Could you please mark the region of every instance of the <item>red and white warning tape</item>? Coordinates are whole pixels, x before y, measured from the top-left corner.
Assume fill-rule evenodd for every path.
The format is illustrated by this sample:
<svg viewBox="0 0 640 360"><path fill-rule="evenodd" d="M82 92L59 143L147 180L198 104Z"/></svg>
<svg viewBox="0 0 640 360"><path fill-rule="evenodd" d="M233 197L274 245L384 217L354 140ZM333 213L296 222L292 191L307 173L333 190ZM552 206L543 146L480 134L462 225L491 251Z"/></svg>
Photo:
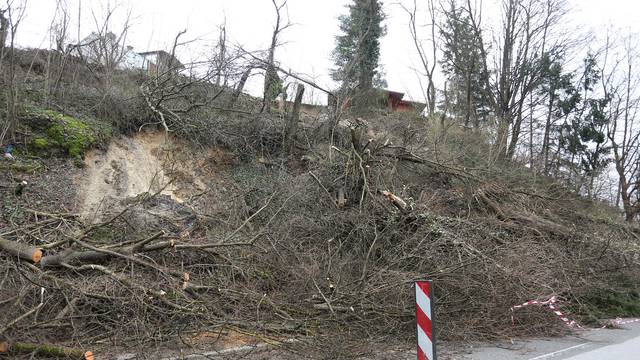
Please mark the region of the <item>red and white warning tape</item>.
<svg viewBox="0 0 640 360"><path fill-rule="evenodd" d="M516 325L515 324L514 311L521 308L532 305L548 306L551 311L557 316L569 327L579 329L585 329L575 321L568 318L566 314L559 310L558 304L558 300L556 296L551 296L548 300L544 301L533 300L517 305L511 306L511 314L512 324ZM640 319L624 319L618 318L607 324L616 326L633 323L640 322ZM602 328L604 328L608 325L606 325Z"/></svg>
<svg viewBox="0 0 640 360"><path fill-rule="evenodd" d="M546 306L561 320L569 327L574 328L582 329L583 327L573 320L569 319L567 315L561 311L557 305L558 300L556 296L551 296L548 300L544 301L532 300L526 302L519 305L511 306L511 315L512 323L515 325L514 311L527 306L534 305Z"/></svg>
<svg viewBox="0 0 640 360"><path fill-rule="evenodd" d="M610 323L613 325L621 325L633 323L640 322L640 319L626 319L617 318Z"/></svg>

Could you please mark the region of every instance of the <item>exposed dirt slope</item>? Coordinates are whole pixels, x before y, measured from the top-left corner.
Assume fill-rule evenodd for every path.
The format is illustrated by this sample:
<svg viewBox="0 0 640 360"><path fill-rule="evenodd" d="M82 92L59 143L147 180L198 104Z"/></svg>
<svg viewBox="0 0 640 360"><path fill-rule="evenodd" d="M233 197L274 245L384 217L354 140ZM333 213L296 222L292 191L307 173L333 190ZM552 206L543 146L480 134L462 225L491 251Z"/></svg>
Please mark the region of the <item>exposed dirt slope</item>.
<svg viewBox="0 0 640 360"><path fill-rule="evenodd" d="M78 210L87 219L99 220L99 214L108 213L119 206L123 200L147 193L152 194L158 193L170 196L174 200L182 202L184 196L196 190L200 190L205 187L204 183L195 176L190 163L180 163L166 161L174 156L175 146L160 132L141 132L132 137L119 137L110 143L107 151L93 150L85 156L86 174L80 180L78 196ZM192 182L175 181L178 173L191 175ZM177 171L176 166L179 166L181 171Z"/></svg>

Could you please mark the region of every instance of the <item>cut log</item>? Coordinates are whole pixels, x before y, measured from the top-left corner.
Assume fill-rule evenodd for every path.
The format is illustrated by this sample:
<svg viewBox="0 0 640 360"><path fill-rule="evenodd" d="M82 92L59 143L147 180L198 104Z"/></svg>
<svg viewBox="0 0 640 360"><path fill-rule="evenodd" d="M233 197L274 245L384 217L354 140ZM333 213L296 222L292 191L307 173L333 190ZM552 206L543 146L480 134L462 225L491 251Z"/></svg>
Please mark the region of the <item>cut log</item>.
<svg viewBox="0 0 640 360"><path fill-rule="evenodd" d="M408 204L402 199L396 195L388 191L382 191L381 193L394 205L400 210L405 211L407 210L408 206Z"/></svg>
<svg viewBox="0 0 640 360"><path fill-rule="evenodd" d="M42 249L34 247L21 243L4 239L0 237L0 250L3 250L11 255L16 256L24 260L27 260L36 263L40 262L42 255Z"/></svg>
<svg viewBox="0 0 640 360"><path fill-rule="evenodd" d="M63 263L75 264L76 263L84 263L95 262L111 258L113 256L95 251L79 251L67 250L60 253L53 255L49 255L42 258L41 265L43 267L59 266Z"/></svg>
<svg viewBox="0 0 640 360"><path fill-rule="evenodd" d="M1 351L3 349L0 346L0 353L6 353L10 355L31 354L36 356L83 360L94 360L94 356L92 352L74 348L45 344L40 344L17 342L9 343L3 342L6 346L5 351Z"/></svg>
<svg viewBox="0 0 640 360"><path fill-rule="evenodd" d="M5 353L9 350L9 346L8 342L4 341L0 341L0 354Z"/></svg>

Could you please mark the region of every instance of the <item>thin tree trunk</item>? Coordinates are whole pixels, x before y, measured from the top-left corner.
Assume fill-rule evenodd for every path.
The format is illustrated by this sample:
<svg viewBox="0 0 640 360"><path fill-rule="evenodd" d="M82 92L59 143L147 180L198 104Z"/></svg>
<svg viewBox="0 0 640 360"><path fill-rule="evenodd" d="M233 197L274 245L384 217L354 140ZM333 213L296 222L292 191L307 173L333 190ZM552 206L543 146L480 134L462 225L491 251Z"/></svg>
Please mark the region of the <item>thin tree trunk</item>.
<svg viewBox="0 0 640 360"><path fill-rule="evenodd" d="M515 154L516 149L519 138L521 131L521 127L523 119L522 116L522 102L518 110L518 114L515 121L512 125L512 132L506 155L506 159L511 160Z"/></svg>
<svg viewBox="0 0 640 360"><path fill-rule="evenodd" d="M230 108L233 109L239 97L240 96L249 77L251 72L253 69L250 67L243 73L232 95L229 105Z"/></svg>
<svg viewBox="0 0 640 360"><path fill-rule="evenodd" d="M471 117L472 105L471 74L471 70L469 69L467 70L466 83L466 103L465 120L464 125L465 123L465 129L469 127L470 117Z"/></svg>
<svg viewBox="0 0 640 360"><path fill-rule="evenodd" d="M548 111L546 120L545 125L545 130L543 138L542 152L543 156L543 163L544 173L547 173L549 168L549 156L550 138L551 122L553 110L553 104L555 100L555 93L551 92L549 101L548 106Z"/></svg>
<svg viewBox="0 0 640 360"><path fill-rule="evenodd" d="M285 132L285 152L291 152L294 147L298 124L299 120L299 116L301 104L305 89L303 84L298 84L297 89L296 96L294 102L293 108L286 127Z"/></svg>
<svg viewBox="0 0 640 360"><path fill-rule="evenodd" d="M530 170L534 170L534 161L533 140L533 133L534 129L533 124L534 119L533 118L533 94L531 94L530 97L530 104L529 125L529 166Z"/></svg>

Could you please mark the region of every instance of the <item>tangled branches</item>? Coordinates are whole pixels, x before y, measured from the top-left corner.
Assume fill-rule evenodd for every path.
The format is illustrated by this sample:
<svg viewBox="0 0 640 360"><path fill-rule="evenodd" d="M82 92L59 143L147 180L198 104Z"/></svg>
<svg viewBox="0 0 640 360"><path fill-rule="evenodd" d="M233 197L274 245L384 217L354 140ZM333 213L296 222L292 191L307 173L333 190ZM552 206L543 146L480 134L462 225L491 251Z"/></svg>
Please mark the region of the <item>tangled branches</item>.
<svg viewBox="0 0 640 360"><path fill-rule="evenodd" d="M15 206L26 212L21 221L7 222L9 229L0 234L9 241L43 249L44 255L36 265L10 252L1 251L1 305L8 310L0 314L0 323L12 325L3 332L8 341L39 339L75 347L96 343L96 352L108 352L110 346L145 349L179 337L188 343L203 332L240 331L269 342L297 338L285 347L321 358L326 355L327 344L349 356L362 355L361 341L393 343L412 337L414 309L411 285L416 279L434 278L441 337L451 339L497 338L515 334L543 334L563 332L562 324L546 312L522 311L514 327L508 312L513 303L554 294L579 305L572 309L580 314L582 302L594 287L607 288L615 274L634 282L637 276L637 241L632 230L603 222L582 211L583 203L540 191L510 190L506 184L486 179L462 167L440 162L429 152L385 139L365 138L367 127L360 125L344 129L343 142L334 144L333 157L319 151L305 158L298 153L279 162L243 161L232 167L216 167L218 182L208 184L207 190L180 203L162 194L127 199L127 206L98 224L86 225L74 214L42 210L30 213L18 198ZM258 136L253 144L268 144L271 138Z"/></svg>

